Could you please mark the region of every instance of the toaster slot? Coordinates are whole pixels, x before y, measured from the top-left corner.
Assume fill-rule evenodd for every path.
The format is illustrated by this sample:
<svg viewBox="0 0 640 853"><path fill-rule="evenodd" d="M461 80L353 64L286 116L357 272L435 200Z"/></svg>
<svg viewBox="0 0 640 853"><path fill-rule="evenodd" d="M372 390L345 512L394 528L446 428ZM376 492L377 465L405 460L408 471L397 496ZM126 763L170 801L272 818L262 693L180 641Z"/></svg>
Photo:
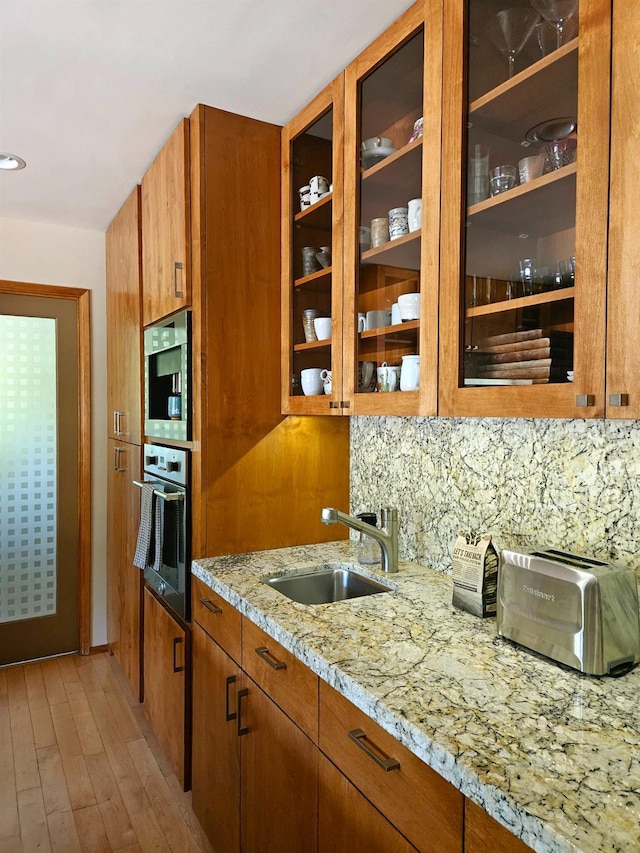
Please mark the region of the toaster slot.
<svg viewBox="0 0 640 853"><path fill-rule="evenodd" d="M557 562L568 565L587 570L592 567L606 567L609 563L577 555L571 553L553 549L549 549L545 551L533 552L533 556L555 560Z"/></svg>

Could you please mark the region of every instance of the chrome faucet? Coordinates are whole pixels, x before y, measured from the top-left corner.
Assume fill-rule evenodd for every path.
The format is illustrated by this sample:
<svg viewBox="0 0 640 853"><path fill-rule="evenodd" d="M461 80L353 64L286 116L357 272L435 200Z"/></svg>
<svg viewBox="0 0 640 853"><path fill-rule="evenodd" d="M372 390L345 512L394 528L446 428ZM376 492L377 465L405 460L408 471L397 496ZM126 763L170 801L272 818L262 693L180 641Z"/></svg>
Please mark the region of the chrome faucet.
<svg viewBox="0 0 640 853"><path fill-rule="evenodd" d="M321 513L321 519L323 523L328 524L342 523L351 528L367 535L379 542L382 554L382 567L385 572L394 573L398 571L398 510L394 508L381 508L381 529L331 507L324 507Z"/></svg>

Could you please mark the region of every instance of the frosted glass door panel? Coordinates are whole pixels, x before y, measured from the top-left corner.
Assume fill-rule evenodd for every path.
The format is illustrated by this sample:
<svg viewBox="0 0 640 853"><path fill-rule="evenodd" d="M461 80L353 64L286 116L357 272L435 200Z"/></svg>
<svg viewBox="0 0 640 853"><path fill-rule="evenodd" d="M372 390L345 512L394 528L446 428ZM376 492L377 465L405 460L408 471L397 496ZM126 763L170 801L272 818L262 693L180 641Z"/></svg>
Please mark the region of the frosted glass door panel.
<svg viewBox="0 0 640 853"><path fill-rule="evenodd" d="M51 615L56 612L57 442L56 319L0 314L0 489L0 623Z"/></svg>

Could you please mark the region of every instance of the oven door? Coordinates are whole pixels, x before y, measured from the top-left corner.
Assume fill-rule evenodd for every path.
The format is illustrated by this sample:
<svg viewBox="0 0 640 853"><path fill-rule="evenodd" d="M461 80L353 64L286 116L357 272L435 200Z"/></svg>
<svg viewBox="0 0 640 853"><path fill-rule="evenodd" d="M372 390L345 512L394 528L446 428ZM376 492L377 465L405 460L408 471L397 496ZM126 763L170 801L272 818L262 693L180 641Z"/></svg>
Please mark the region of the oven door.
<svg viewBox="0 0 640 853"><path fill-rule="evenodd" d="M182 486L153 477L145 475L145 483L153 483L154 487L152 547L148 563L144 570L145 579L167 606L187 622L189 617L188 610L189 593L188 572L189 561L188 546L188 491Z"/></svg>

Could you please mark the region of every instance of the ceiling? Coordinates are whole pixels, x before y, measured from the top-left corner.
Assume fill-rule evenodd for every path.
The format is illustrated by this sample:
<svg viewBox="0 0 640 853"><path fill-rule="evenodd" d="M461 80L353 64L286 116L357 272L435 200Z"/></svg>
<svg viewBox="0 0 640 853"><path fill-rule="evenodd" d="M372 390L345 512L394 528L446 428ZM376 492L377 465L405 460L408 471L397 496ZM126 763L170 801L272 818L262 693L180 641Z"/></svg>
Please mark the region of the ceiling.
<svg viewBox="0 0 640 853"><path fill-rule="evenodd" d="M104 230L182 116L187 116L198 102L278 124L285 123L409 6L414 0L0 0L0 152L15 154L27 161L26 170L0 173L0 217L31 220L75 227Z"/></svg>

